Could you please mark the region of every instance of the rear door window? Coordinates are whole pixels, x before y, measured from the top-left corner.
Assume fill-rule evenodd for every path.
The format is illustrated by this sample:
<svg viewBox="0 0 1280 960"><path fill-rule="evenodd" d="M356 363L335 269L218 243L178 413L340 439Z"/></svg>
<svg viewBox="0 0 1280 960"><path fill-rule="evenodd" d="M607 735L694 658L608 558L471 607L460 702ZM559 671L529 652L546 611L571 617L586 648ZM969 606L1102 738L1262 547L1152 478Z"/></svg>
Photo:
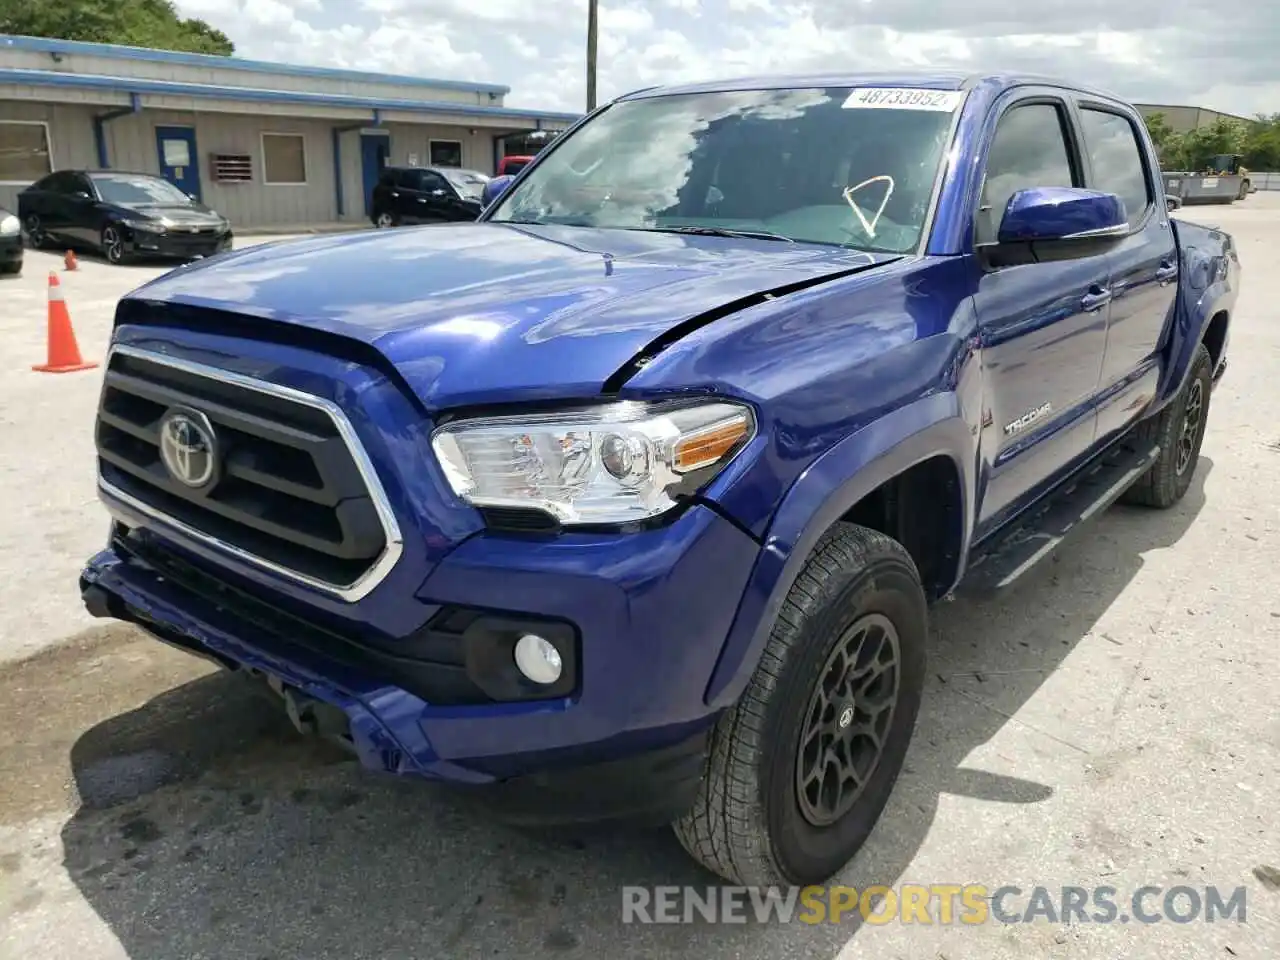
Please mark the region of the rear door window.
<svg viewBox="0 0 1280 960"><path fill-rule="evenodd" d="M1080 111L1085 150L1088 154L1092 171L1092 188L1118 195L1124 201L1129 223L1132 228L1141 221L1152 203L1146 171L1136 129L1128 119L1118 114L1100 109L1084 107Z"/></svg>
<svg viewBox="0 0 1280 960"><path fill-rule="evenodd" d="M42 189L49 192L65 196L70 196L78 190L85 189L79 184L79 179L73 172L56 172L44 181Z"/></svg>

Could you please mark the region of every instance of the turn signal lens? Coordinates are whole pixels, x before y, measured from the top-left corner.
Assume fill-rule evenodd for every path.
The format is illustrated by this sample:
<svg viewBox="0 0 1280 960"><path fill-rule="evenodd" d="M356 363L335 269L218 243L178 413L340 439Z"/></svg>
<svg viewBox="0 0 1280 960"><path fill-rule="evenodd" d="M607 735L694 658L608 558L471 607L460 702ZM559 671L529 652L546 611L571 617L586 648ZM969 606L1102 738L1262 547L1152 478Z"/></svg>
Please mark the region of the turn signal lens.
<svg viewBox="0 0 1280 960"><path fill-rule="evenodd" d="M715 464L749 436L751 425L749 418L744 414L737 414L731 419L686 437L675 444L673 454L673 470L683 474Z"/></svg>

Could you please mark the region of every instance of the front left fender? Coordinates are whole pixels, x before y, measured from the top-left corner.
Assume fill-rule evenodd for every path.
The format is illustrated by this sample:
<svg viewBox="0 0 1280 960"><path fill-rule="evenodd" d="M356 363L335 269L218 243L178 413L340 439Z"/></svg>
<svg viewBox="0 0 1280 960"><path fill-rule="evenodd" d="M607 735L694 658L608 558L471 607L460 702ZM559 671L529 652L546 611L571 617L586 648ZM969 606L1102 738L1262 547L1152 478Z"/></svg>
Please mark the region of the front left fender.
<svg viewBox="0 0 1280 960"><path fill-rule="evenodd" d="M961 559L966 555L972 523L975 464L973 427L964 419L957 394L939 391L892 412L841 441L816 460L792 485L773 519L732 626L704 695L707 704L716 709L730 706L743 692L761 655L782 604L821 536L858 502L887 481L926 460L942 454L953 461L959 474L963 505Z"/></svg>
<svg viewBox="0 0 1280 960"><path fill-rule="evenodd" d="M1214 317L1225 312L1229 323L1239 293L1240 265L1234 243L1229 235L1214 229L1171 219L1177 233L1182 255L1175 320L1167 350L1167 359L1157 397L1149 412L1154 414L1178 395L1191 371L1193 358ZM1220 351L1219 364L1225 359L1229 330L1228 324Z"/></svg>

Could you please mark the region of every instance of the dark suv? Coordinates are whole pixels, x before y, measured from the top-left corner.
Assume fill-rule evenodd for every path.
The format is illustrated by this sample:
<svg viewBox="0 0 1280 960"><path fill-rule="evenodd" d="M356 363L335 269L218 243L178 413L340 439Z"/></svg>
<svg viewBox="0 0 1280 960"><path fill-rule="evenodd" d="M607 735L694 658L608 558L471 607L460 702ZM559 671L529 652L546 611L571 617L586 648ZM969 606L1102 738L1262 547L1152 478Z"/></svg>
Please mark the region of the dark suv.
<svg viewBox="0 0 1280 960"><path fill-rule="evenodd" d="M481 191L490 178L476 171L445 167L387 167L382 173L372 195L370 216L376 227L390 227L402 224L476 220L481 210Z"/></svg>

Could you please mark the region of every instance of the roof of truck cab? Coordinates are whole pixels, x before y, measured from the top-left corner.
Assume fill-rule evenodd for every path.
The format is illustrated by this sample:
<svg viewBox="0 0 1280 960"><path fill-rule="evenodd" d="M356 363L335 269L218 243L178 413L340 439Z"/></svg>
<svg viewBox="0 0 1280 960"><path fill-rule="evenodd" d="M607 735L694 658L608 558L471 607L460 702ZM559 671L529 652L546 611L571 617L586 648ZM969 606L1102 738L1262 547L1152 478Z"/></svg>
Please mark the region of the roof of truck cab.
<svg viewBox="0 0 1280 960"><path fill-rule="evenodd" d="M970 73L920 70L916 71L823 73L819 74L746 76L691 83L654 86L634 91L617 99L624 100L681 94L725 92L747 90L848 87L861 86L947 90L970 89L981 85L991 87L997 92L1016 87L1030 85L1059 87L1111 100L1121 99L1113 93L1083 85L1060 77L1020 73Z"/></svg>

